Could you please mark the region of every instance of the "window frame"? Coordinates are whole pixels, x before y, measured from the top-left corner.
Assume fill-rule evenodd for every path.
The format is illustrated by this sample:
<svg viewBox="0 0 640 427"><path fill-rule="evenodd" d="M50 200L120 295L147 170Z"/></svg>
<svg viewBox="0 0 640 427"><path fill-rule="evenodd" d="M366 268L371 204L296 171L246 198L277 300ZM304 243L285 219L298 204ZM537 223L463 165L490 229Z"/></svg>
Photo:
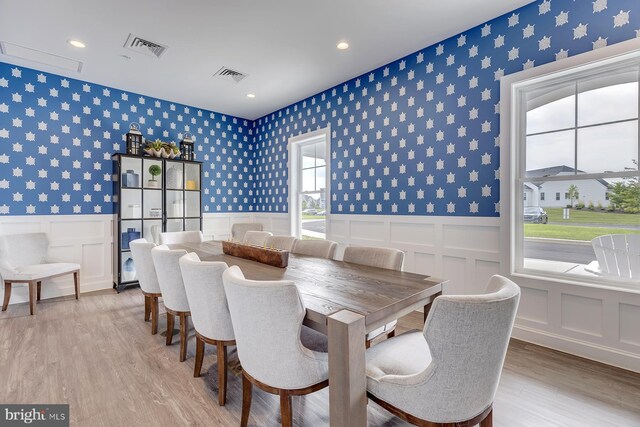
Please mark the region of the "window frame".
<svg viewBox="0 0 640 427"><path fill-rule="evenodd" d="M574 80L592 73L597 69L601 71L609 67L617 69L629 64L640 62L640 38L627 41L508 75L501 78L501 96L500 101L501 123L501 162L500 173L501 241L503 249L501 257L501 271L507 275L590 286L600 288L623 288L640 292L639 281L610 278L603 276L581 276L524 267L523 245L524 241L523 212L524 206L522 202L523 183L521 171L525 171L524 153L526 146L520 143L526 135L526 103L524 92L538 87L542 88ZM627 178L640 175L639 171L608 173L609 177ZM601 177L601 173L595 174L586 173L577 175L582 180ZM566 178L557 176L557 181L576 179L576 175L571 175Z"/></svg>

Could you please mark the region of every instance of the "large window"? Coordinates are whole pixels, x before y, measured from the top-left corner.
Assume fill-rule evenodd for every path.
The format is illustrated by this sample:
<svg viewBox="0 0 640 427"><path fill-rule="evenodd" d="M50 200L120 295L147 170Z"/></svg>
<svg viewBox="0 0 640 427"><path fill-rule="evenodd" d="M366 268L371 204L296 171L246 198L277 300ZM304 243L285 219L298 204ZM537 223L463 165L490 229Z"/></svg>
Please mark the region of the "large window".
<svg viewBox="0 0 640 427"><path fill-rule="evenodd" d="M600 283L640 283L640 265L634 277L633 266L622 265L616 272L606 265L617 267L617 263L640 263L640 179L638 170L639 148L639 105L640 55L607 60L549 74L512 85L511 104L513 111L511 123L511 211L513 215L510 228L511 250L511 272ZM545 200L544 193L555 194L555 198Z"/></svg>

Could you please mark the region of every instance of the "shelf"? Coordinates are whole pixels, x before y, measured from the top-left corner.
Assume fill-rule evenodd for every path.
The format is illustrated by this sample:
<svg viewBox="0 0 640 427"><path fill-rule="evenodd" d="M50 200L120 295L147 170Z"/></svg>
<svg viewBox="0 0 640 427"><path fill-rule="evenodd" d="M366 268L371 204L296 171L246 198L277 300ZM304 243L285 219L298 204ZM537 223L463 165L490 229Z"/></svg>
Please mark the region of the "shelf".
<svg viewBox="0 0 640 427"><path fill-rule="evenodd" d="M162 217L149 217L147 218L143 218L144 221L162 221Z"/></svg>
<svg viewBox="0 0 640 427"><path fill-rule="evenodd" d="M161 191L164 189L160 188L146 187L141 188L144 190L152 190ZM132 188L130 187L122 187L125 188Z"/></svg>
<svg viewBox="0 0 640 427"><path fill-rule="evenodd" d="M144 188L141 187L136 187L126 186L122 186L122 189L125 190L131 189L135 189L139 190Z"/></svg>

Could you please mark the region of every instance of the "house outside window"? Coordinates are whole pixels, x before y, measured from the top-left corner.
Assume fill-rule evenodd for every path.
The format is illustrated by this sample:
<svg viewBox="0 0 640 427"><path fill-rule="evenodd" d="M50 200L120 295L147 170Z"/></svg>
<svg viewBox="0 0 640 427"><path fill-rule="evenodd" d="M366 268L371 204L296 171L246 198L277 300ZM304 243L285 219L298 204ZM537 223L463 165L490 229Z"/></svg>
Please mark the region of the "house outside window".
<svg viewBox="0 0 640 427"><path fill-rule="evenodd" d="M556 192L556 196L555 197L556 201L559 201L560 199L560 193L558 192Z"/></svg>

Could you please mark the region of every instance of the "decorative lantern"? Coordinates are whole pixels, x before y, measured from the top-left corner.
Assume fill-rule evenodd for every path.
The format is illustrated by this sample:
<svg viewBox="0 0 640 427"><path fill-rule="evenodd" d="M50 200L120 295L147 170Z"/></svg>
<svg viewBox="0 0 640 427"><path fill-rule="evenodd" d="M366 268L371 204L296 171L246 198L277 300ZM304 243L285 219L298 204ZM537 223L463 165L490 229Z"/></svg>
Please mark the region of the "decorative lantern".
<svg viewBox="0 0 640 427"><path fill-rule="evenodd" d="M126 135L126 142L127 154L139 155L143 155L142 144L143 139L142 134L139 129L139 125L136 123L131 123L129 132Z"/></svg>
<svg viewBox="0 0 640 427"><path fill-rule="evenodd" d="M185 133L181 142L180 143L181 158L184 160L192 161L195 159L194 150L194 144L191 133Z"/></svg>

